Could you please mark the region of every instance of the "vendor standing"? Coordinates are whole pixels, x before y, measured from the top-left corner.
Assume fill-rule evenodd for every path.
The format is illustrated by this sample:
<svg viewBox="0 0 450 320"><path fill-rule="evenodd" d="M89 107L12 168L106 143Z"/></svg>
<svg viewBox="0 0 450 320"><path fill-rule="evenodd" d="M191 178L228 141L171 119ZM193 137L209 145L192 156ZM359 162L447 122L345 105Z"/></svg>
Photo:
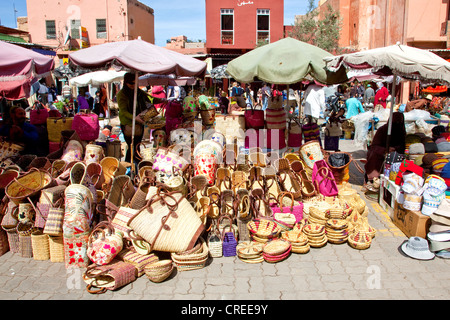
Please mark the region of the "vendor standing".
<svg viewBox="0 0 450 320"><path fill-rule="evenodd" d="M380 105L384 108L386 108L386 101L389 95L389 93L387 89L383 84L382 82L378 82L377 85L378 88L375 94L374 101L374 106Z"/></svg>
<svg viewBox="0 0 450 320"><path fill-rule="evenodd" d="M131 154L132 132L131 134L133 119L134 91L135 87L135 75L132 73L126 73L124 76L124 87L117 93L116 97L119 109L119 119L122 131L128 148L125 159L126 162L131 162ZM159 103L163 102L162 99L154 98L148 95L142 90L138 88L137 91L137 95L136 116L146 109L146 102L151 103ZM134 149L141 142L143 135L143 131L144 122L137 116L135 120L134 145ZM134 154L136 156L136 148Z"/></svg>
<svg viewBox="0 0 450 320"><path fill-rule="evenodd" d="M39 145L39 135L36 127L31 124L26 122L26 112L22 107L14 106L10 110L10 120L6 123L0 128L0 136L13 143L22 145L25 147L21 154L27 154L38 155Z"/></svg>

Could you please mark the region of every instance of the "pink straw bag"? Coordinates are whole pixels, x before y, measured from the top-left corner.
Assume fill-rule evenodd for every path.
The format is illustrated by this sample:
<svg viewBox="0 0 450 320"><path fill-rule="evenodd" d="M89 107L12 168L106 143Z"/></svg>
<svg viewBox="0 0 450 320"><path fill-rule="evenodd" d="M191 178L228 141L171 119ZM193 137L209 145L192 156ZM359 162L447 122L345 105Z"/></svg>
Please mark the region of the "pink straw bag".
<svg viewBox="0 0 450 320"><path fill-rule="evenodd" d="M337 186L336 181L331 170L324 159L314 162L312 176L312 181L319 193L325 196L337 196L339 191Z"/></svg>

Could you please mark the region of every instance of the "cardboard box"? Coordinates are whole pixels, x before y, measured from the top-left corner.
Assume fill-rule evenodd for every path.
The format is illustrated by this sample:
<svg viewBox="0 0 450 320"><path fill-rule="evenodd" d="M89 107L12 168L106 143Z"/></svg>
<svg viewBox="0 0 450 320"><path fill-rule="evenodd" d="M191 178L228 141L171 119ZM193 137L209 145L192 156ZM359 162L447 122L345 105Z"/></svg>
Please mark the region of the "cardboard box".
<svg viewBox="0 0 450 320"><path fill-rule="evenodd" d="M396 201L395 203L393 223L408 237L418 236L426 239L426 236L429 230L431 224L431 220L429 216L424 215L419 211L413 211L404 209L403 206Z"/></svg>
<svg viewBox="0 0 450 320"><path fill-rule="evenodd" d="M380 207L388 213L389 216L393 221L394 217L394 208L398 195L400 191L400 186L396 185L393 181L389 180L389 177L385 177L384 175L380 175L379 203Z"/></svg>

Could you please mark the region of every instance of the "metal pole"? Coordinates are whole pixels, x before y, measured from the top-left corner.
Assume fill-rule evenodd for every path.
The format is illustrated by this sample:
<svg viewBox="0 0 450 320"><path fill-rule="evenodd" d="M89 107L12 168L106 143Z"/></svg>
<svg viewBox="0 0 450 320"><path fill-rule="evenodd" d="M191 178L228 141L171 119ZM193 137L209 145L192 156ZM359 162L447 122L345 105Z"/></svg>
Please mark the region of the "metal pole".
<svg viewBox="0 0 450 320"><path fill-rule="evenodd" d="M134 178L135 169L134 164L134 143L135 127L136 117L137 99L137 95L139 87L138 84L138 73L136 70L135 75L135 82L134 95L133 110L132 131L132 140L130 153L131 157L130 161L132 166L131 173L131 178Z"/></svg>
<svg viewBox="0 0 450 320"><path fill-rule="evenodd" d="M393 110L395 106L396 85L396 79L397 77L395 73L394 72L393 79L393 83L392 94L391 103L390 114L388 122L388 127L386 143L386 152L389 152L389 147L391 139L392 122L393 114Z"/></svg>

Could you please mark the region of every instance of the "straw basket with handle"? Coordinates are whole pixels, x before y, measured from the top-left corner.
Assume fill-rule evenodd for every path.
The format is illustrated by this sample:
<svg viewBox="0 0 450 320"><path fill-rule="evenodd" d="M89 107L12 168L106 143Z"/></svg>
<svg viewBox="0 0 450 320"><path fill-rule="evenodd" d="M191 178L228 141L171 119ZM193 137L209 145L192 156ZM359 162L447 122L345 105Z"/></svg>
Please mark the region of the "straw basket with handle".
<svg viewBox="0 0 450 320"><path fill-rule="evenodd" d="M63 237L61 236L49 236L49 245L50 257L50 261L56 263L60 263L64 262L64 244Z"/></svg>
<svg viewBox="0 0 450 320"><path fill-rule="evenodd" d="M200 235L204 230L204 225L189 201L179 191L167 192L163 186L153 187L149 188L147 205L128 221L128 226L132 229L141 237L150 244L152 250L171 252L181 252L192 248Z"/></svg>
<svg viewBox="0 0 450 320"><path fill-rule="evenodd" d="M306 143L301 146L299 150L300 155L301 159L305 165L305 170L310 174L311 174L313 169L314 163L316 161L324 159L324 156L319 142L314 140Z"/></svg>
<svg viewBox="0 0 450 320"><path fill-rule="evenodd" d="M39 193L43 189L47 187L51 187L55 182L51 175L48 172L37 169L29 169L31 170L15 179L6 186L5 192L9 199L14 202L18 204L19 203L28 197L32 197Z"/></svg>
<svg viewBox="0 0 450 320"><path fill-rule="evenodd" d="M47 124L48 138L50 142L60 142L61 140L61 132L63 131L70 130L72 129L72 125L74 118L56 117L51 117L47 118Z"/></svg>

